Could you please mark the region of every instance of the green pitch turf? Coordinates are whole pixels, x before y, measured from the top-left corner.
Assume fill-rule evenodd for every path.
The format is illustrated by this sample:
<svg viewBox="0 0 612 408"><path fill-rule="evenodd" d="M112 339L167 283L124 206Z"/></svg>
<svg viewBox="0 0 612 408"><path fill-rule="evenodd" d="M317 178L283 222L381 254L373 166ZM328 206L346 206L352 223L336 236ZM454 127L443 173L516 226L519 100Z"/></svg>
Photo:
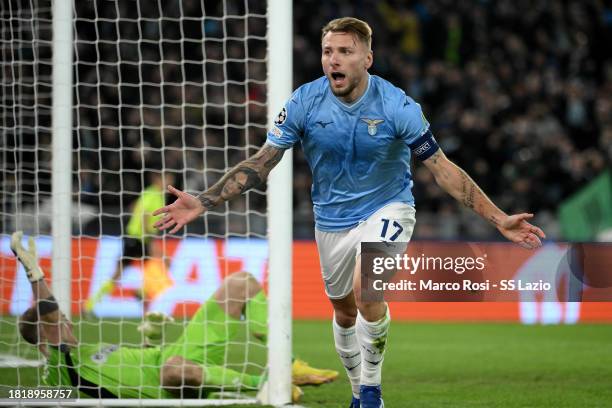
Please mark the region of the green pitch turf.
<svg viewBox="0 0 612 408"><path fill-rule="evenodd" d="M384 366L383 391L387 408L430 407L581 407L612 407L612 325L540 326L523 326L516 324L467 324L407 323L393 322ZM296 321L294 327L294 353L314 366L343 370L334 352L330 323L315 321ZM350 395L348 382L341 371L340 379L334 383L316 387L306 387L302 406L324 408L347 407ZM135 329L135 322L108 322L101 326L92 320L77 325L77 333L86 341L95 341L101 337L110 342L121 340L135 344L140 340ZM16 385L19 381L24 385L37 385L39 372L35 369L0 369L0 385ZM6 351L15 326L0 322L0 352ZM264 361L261 347L251 346L248 355L260 364ZM244 356L244 350L233 351L233 360L240 361ZM169 338L173 338L181 331L178 325L169 329Z"/></svg>

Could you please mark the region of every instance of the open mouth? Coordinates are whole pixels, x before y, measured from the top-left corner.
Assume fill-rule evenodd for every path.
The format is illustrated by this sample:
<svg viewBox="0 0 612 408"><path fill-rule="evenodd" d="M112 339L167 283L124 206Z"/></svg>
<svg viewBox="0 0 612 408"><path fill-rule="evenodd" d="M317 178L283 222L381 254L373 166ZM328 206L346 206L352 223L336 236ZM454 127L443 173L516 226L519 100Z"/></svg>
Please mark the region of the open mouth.
<svg viewBox="0 0 612 408"><path fill-rule="evenodd" d="M344 81L346 77L345 74L338 72L332 72L331 75L332 79L334 84L340 85L343 84Z"/></svg>

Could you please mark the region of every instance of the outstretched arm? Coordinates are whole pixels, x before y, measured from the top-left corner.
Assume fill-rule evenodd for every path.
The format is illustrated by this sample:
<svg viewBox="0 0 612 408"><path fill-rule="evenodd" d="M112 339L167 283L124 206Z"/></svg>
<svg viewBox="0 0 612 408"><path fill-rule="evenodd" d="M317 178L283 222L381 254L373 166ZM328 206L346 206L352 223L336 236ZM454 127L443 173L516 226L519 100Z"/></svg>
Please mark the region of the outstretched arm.
<svg viewBox="0 0 612 408"><path fill-rule="evenodd" d="M170 192L177 196L177 200L173 203L155 211L153 215L165 214L162 218L153 225L160 230L164 230L173 227L170 232L174 233L206 211L245 192L267 180L270 171L279 163L285 151L266 143L256 154L241 162L234 167L220 180L210 188L197 196L193 196L170 186L168 188Z"/></svg>
<svg viewBox="0 0 612 408"><path fill-rule="evenodd" d="M31 320L25 324L35 325L40 331L39 336L29 336L37 339L42 343L45 341L52 345L76 345L77 341L72 332L72 324L59 309L59 307L51 291L47 285L44 278L44 274L38 263L38 258L34 238L29 238L27 248L22 243L23 233L19 231L12 233L10 247L13 252L23 266L32 288L35 305L31 308L31 312L26 314ZM32 325L30 329L35 328Z"/></svg>
<svg viewBox="0 0 612 408"><path fill-rule="evenodd" d="M197 196L198 199L204 208L209 209L233 198L266 181L270 172L280 161L285 151L266 143L256 154L243 161L230 170L225 176L209 189Z"/></svg>
<svg viewBox="0 0 612 408"><path fill-rule="evenodd" d="M529 223L527 219L533 218L533 214L524 213L509 216L496 206L470 177L467 173L448 159L442 151L438 151L422 163L432 172L439 186L460 202L475 212L496 227L505 238L526 248L535 248L541 246L540 238L545 238L544 232L539 228Z"/></svg>

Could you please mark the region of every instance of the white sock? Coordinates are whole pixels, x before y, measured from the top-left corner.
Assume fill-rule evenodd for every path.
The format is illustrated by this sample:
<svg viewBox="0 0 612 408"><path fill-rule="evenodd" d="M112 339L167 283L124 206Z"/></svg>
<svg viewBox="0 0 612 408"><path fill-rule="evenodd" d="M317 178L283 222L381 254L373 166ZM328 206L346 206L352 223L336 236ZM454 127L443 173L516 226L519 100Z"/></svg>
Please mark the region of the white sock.
<svg viewBox="0 0 612 408"><path fill-rule="evenodd" d="M362 362L361 367L361 374L360 385L380 385L382 368L387 339L388 330L390 325L390 313L387 305L387 310L383 318L375 322L367 322L360 313L358 313L356 327L356 333L358 341L361 347Z"/></svg>
<svg viewBox="0 0 612 408"><path fill-rule="evenodd" d="M353 395L357 398L359 398L359 392L361 373L361 354L359 344L357 339L355 326L344 328L338 325L334 315L333 322L333 330L336 350L345 368L351 384Z"/></svg>

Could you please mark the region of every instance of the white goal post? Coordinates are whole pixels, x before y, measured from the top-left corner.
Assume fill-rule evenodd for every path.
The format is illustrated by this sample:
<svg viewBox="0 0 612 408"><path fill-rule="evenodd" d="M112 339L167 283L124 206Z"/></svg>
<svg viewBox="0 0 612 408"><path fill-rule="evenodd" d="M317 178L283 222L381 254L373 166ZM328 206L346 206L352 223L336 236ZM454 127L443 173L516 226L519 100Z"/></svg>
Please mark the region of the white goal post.
<svg viewBox="0 0 612 408"><path fill-rule="evenodd" d="M268 343L270 376L269 404L280 405L291 402L291 373L292 327L291 321L292 309L292 244L293 240L292 215L293 210L292 167L292 150L288 150L277 167L270 175L268 183L268 212L270 259L270 287L269 320L270 338ZM268 127L273 126L276 113L289 97L292 90L292 0L269 0L268 19Z"/></svg>
<svg viewBox="0 0 612 408"><path fill-rule="evenodd" d="M74 288L87 287L90 295L103 278L93 278L83 287L83 271L73 269L90 261L81 246L83 241L96 241L94 272L109 275L120 254L121 242L109 230L126 235L124 225L131 208L124 203L126 180L135 180L144 190L147 172L176 172L185 190L194 194L196 188L208 187L239 160L253 153L261 144L265 132L292 91L292 2L288 0L268 0L265 9L258 0L196 0L192 2L127 0L120 2L101 0L9 0L1 10L3 18L15 16L21 26L2 25L2 50L10 54L15 31L31 30L32 67L32 96L28 87L2 99L1 116L11 118L2 125L1 147L12 155L1 175L12 184L2 188L2 221L3 265L10 255L4 248L11 231L19 229L42 238L41 257L51 258L52 289L64 314L78 318L84 295ZM281 407L291 402L292 319L292 150L288 150L269 178L266 192L256 188L241 198L209 213L197 227L184 230L188 240L202 242L202 235L214 241L209 248L220 253L219 274L231 273L231 263L242 262L243 268L259 278L267 277L269 331L265 372L268 382L265 394L255 395L228 392L219 399L201 400L127 399L97 402L102 406L217 406L235 404L268 404ZM28 98L36 111L41 96L35 93L40 83L52 93L43 100L51 102L51 120L27 120L34 143L39 143L39 128L50 134L48 146L24 145L18 124L10 128L6 123L19 123L19 112L10 106ZM0 293L14 293L0 309L16 315L31 301L31 297L18 298L28 290L17 270L14 283L0 279ZM40 38L36 27L37 7L46 7L45 16L51 16L52 38ZM47 151L51 154L35 155L34 172L24 171L21 151ZM250 244L269 250L267 260L248 263ZM39 168L49 168L50 189L44 191L35 185ZM3 63L3 85L12 79L5 73L21 69L22 60ZM33 183L31 205L20 203L22 183ZM199 24L203 38L178 38L188 24L191 30ZM37 77L37 65L51 63L52 78ZM250 54L252 41L266 42L265 54ZM181 247L178 237L169 239L175 252L164 257L180 257ZM72 406L97 405L95 401L85 399L59 405ZM8 338L0 335L0 348L14 348ZM50 50L40 61L36 49L42 44ZM107 302L110 318L123 311ZM261 211L255 202L267 197L267 210ZM120 21L124 8L138 15ZM263 35L249 26L260 26L265 20L267 27ZM160 145L150 144L145 135L161 140ZM125 160L142 160L142 170ZM148 162L150 156L156 157L161 170ZM184 50L200 48L195 58ZM215 109L214 120L209 119L206 109ZM160 72L147 76L145 66ZM265 108L264 120L253 118ZM257 76L263 64L266 70L265 77ZM267 276L257 267L268 264ZM123 316L118 323L111 321L122 332ZM134 198L139 193L128 189L127 196ZM84 227L84 220L92 221L93 227ZM194 120L177 123L193 114ZM28 346L16 339L20 350ZM144 89L153 90L150 100ZM174 72L177 78L168 78L168 72ZM117 203L117 213L108 210ZM137 305L127 311L146 308ZM115 225L108 229L107 220ZM201 78L201 85L192 78Z"/></svg>
<svg viewBox="0 0 612 408"><path fill-rule="evenodd" d="M73 64L73 15L72 0L54 0L52 14L52 30L53 34L52 49L52 183L52 231L53 243L52 266L52 290L58 300L58 304L69 319L71 316L71 306L72 302L71 287L72 232L71 227L72 201L72 148L73 100L72 96L73 90L72 76Z"/></svg>

